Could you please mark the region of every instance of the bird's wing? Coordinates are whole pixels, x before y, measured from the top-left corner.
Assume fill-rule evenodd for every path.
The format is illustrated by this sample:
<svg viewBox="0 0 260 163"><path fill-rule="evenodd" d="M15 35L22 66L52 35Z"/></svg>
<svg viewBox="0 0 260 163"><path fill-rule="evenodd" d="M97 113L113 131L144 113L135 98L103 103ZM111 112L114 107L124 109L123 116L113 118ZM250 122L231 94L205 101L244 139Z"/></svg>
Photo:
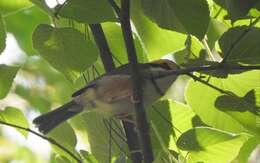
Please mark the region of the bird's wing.
<svg viewBox="0 0 260 163"><path fill-rule="evenodd" d="M131 99L133 95L132 85L131 82L130 75L111 75L109 76L105 76L98 84L98 95L105 101L109 103L111 103L115 102L119 100L127 99Z"/></svg>

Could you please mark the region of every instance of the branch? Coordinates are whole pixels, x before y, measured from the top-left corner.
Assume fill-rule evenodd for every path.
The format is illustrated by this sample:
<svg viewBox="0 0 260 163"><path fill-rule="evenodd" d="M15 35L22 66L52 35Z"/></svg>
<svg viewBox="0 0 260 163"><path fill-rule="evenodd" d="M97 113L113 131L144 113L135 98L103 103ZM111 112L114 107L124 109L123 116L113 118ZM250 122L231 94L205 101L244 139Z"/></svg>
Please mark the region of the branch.
<svg viewBox="0 0 260 163"><path fill-rule="evenodd" d="M121 11L119 10L121 10L114 0L108 0L108 1L115 11L118 17L120 17L120 15Z"/></svg>
<svg viewBox="0 0 260 163"><path fill-rule="evenodd" d="M228 71L233 70L231 71L238 70L260 70L260 66L251 65L247 66L239 65L233 65L222 63L220 63L216 65L209 65L198 67L194 67L182 69L176 70L169 70L169 71L155 77L153 78L160 78L165 77L171 75L181 75L186 74L186 75L192 72L206 72L216 70Z"/></svg>
<svg viewBox="0 0 260 163"><path fill-rule="evenodd" d="M105 37L104 33L100 24L91 24L90 27L92 31L95 41L100 51L101 58L104 65L105 69L107 72L110 71L115 68L114 61L113 63L112 53L111 53L107 42ZM138 137L135 131L133 124L123 121L122 122L125 132L127 140L128 147L131 154L131 160L135 163L141 163L142 157L141 159L141 154L137 152L131 152L134 151L138 151L140 148L138 141Z"/></svg>
<svg viewBox="0 0 260 163"><path fill-rule="evenodd" d="M110 50L107 42L101 25L99 24L89 24L90 27L94 37L96 43L100 52L100 55L103 63L106 70L107 71L114 69L115 66L113 61L112 54Z"/></svg>
<svg viewBox="0 0 260 163"><path fill-rule="evenodd" d="M150 137L149 132L149 128L144 109L142 95L143 94L142 89L142 85L140 84L141 78L138 68L138 64L132 33L130 21L130 0L122 0L121 3L121 13L120 18L121 26L124 38L126 49L128 54L128 58L131 72L132 83L133 87L133 94L135 109L139 140L142 148L142 151L145 163L151 163L153 160L153 154L152 150Z"/></svg>
<svg viewBox="0 0 260 163"><path fill-rule="evenodd" d="M236 40L232 43L226 54L221 62L223 64L224 62L225 64L232 51L235 47L242 39L245 35L246 37L246 35L255 24L259 21L260 17L259 15L248 27Z"/></svg>
<svg viewBox="0 0 260 163"><path fill-rule="evenodd" d="M1 124L11 127L23 130L31 133L39 137L40 137L45 140L54 145L55 145L68 154L79 163L83 163L83 161L75 155L65 147L54 140L54 139L46 137L47 136L41 135L41 134L34 131L28 128L23 127L13 124L5 122L0 120L0 124Z"/></svg>

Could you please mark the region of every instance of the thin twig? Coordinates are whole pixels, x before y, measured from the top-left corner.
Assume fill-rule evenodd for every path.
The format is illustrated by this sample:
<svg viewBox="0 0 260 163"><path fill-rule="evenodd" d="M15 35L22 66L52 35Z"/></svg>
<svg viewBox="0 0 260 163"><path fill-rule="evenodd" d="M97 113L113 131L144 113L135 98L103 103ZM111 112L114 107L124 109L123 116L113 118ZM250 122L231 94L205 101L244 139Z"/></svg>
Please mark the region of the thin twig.
<svg viewBox="0 0 260 163"><path fill-rule="evenodd" d="M118 6L114 0L108 0L108 1L115 11L118 17L120 17L120 15L121 11L119 10L121 10L119 6Z"/></svg>
<svg viewBox="0 0 260 163"><path fill-rule="evenodd" d="M121 13L120 17L121 27L127 52L130 66L132 83L133 87L133 98L136 102L134 103L136 116L137 125L139 140L142 148L143 158L145 163L151 163L154 159L152 150L150 137L149 132L149 127L145 113L143 103L142 94L143 94L142 90L142 86L140 85L141 77L138 68L138 64L136 52L133 39L130 21L130 0L122 0L121 3Z"/></svg>
<svg viewBox="0 0 260 163"><path fill-rule="evenodd" d="M62 150L68 154L79 163L83 163L83 161L75 155L65 147L57 142L53 139L40 134L41 133L37 133L36 131L31 130L31 129L20 126L6 122L0 120L0 124L1 124L11 127L23 130L31 133L39 137L40 137L45 140L54 145L58 147Z"/></svg>
<svg viewBox="0 0 260 163"><path fill-rule="evenodd" d="M216 60L210 48L209 47L208 43L207 42L205 37L204 39L203 37L202 42L208 54L213 61L217 61Z"/></svg>
<svg viewBox="0 0 260 163"><path fill-rule="evenodd" d="M127 152L123 149L117 141L112 134L111 132L111 136L110 134L111 138L120 151L121 151L126 155L128 156ZM109 122L106 121L108 120L103 119L103 122L106 128L106 129L110 131L110 126L112 130L112 128L109 123L108 125ZM111 159L110 160L111 162Z"/></svg>
<svg viewBox="0 0 260 163"><path fill-rule="evenodd" d="M93 35L96 43L99 49L101 58L103 63L107 63L105 64L104 65L106 70L110 70L114 69L115 66L112 58L112 54L109 48L107 41L105 37L104 32L101 25L99 24L91 24L89 25Z"/></svg>

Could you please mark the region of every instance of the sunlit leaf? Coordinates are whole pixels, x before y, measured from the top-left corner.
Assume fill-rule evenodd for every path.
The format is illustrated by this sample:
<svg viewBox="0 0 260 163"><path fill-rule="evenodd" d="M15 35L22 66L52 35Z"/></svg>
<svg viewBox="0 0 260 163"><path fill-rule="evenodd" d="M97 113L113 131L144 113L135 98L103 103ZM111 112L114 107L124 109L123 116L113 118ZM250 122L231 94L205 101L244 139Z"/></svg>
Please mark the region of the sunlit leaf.
<svg viewBox="0 0 260 163"><path fill-rule="evenodd" d="M58 16L59 15L63 17L73 19L83 23L93 24L108 21L116 21L116 19L111 6L110 5L108 1L104 0L94 0L96 1L90 0L74 0L72 1L68 1L63 5L56 7L57 11L56 11Z"/></svg>
<svg viewBox="0 0 260 163"><path fill-rule="evenodd" d="M16 108L12 107L7 107L2 111L0 111L0 119L8 123L10 123L21 127L28 128L29 126L29 124L25 116L22 111ZM28 133L27 131L15 128L24 136L27 137Z"/></svg>
<svg viewBox="0 0 260 163"><path fill-rule="evenodd" d="M84 35L78 31L72 28L55 28L48 25L43 24L38 26L34 32L33 36L33 40L34 48L38 50L41 56L45 59L55 68L64 74L67 78L71 80L75 80L79 76L81 72L83 72L90 66L95 62L98 56L98 50L96 46L90 41L84 39Z"/></svg>
<svg viewBox="0 0 260 163"><path fill-rule="evenodd" d="M260 95L259 97L260 90L258 89L254 89L256 90L251 90L248 92L242 97L230 96L225 95L217 97L215 104L217 109L218 109L228 114L235 119L247 129L255 134L259 134L259 131L260 127L258 126L257 125L257 121L260 121L260 106L257 106L257 101L259 101L260 99Z"/></svg>
<svg viewBox="0 0 260 163"><path fill-rule="evenodd" d="M94 156L88 152L84 150L80 150L80 154L83 156L84 160L85 160L89 163L98 163L98 162Z"/></svg>
<svg viewBox="0 0 260 163"><path fill-rule="evenodd" d="M211 18L208 29L207 33L208 43L208 44L211 49L214 48L215 44L215 43L221 36L227 29L228 31L228 29L227 25L222 22L215 19Z"/></svg>
<svg viewBox="0 0 260 163"><path fill-rule="evenodd" d="M205 127L197 127L199 128L194 128L182 134L180 138L178 139L177 143L178 145L181 149L190 151L187 157L188 161L189 162L193 163L198 162L218 162L216 163L227 162L232 161L238 154L240 149L243 144L243 143L247 141L249 137L246 135L236 135L211 128Z"/></svg>
<svg viewBox="0 0 260 163"><path fill-rule="evenodd" d="M50 15L54 16L54 12L52 8L51 10L46 3L46 1L44 0L30 0L30 1L40 8L46 12Z"/></svg>
<svg viewBox="0 0 260 163"><path fill-rule="evenodd" d="M185 35L158 27L156 24L151 21L145 16L144 15L141 9L140 2L139 0L133 0L132 3L133 8L132 6L131 14L133 22L140 37L148 56L147 57L151 60L157 59L160 58L165 55L173 52L174 51L184 48L184 44L186 37Z"/></svg>
<svg viewBox="0 0 260 163"><path fill-rule="evenodd" d="M228 141L237 137L237 135L234 135L230 133L224 132L220 130L217 130L213 128L203 127L196 127L198 128L193 128L189 130L181 135L177 142L178 147L183 150L193 151L197 151L202 150L209 146L210 146L227 141Z"/></svg>
<svg viewBox="0 0 260 163"><path fill-rule="evenodd" d="M190 81L190 82L186 90L186 99L188 103L194 111L202 120L204 122L209 125L223 130L237 133L238 132L248 132L247 127L242 123L228 114L216 108L215 103L216 99L223 94L214 89L207 86L198 82ZM232 92L237 96L243 97L247 92L260 86L260 78L259 71L249 71L251 72L246 72L236 75L231 75L226 79L210 78L209 82L215 86L226 91ZM256 116L251 118L250 122L254 127L259 128L257 125ZM247 113L242 113L238 116L241 118L246 117ZM203 101L200 100L203 99Z"/></svg>
<svg viewBox="0 0 260 163"><path fill-rule="evenodd" d="M259 146L259 141L257 137L253 137L249 139L243 144L243 145L240 149L240 151L238 155L237 160L242 163L247 162L248 162L248 160L250 156L250 155L252 152L257 146L258 144Z"/></svg>
<svg viewBox="0 0 260 163"><path fill-rule="evenodd" d="M203 46L201 42L197 39L195 37L189 36L188 36L185 43L185 48L180 50L173 53L173 55L172 55L177 64L182 65L192 65L190 64L199 65L197 64L202 65L205 61L205 54L207 53L203 53Z"/></svg>
<svg viewBox="0 0 260 163"><path fill-rule="evenodd" d="M71 161L65 157L61 156L62 155L57 155L55 158L56 163L71 163Z"/></svg>
<svg viewBox="0 0 260 163"><path fill-rule="evenodd" d="M18 10L19 10L23 9L32 5L29 0L10 0L12 1L8 0L1 0L0 3L0 10L2 14L6 14L17 11Z"/></svg>
<svg viewBox="0 0 260 163"><path fill-rule="evenodd" d="M208 4L206 0L199 0L195 1L183 0L160 0L162 1L154 0L142 0L142 7L146 15L155 22L161 27L179 32L184 32L195 36L201 40L204 36L208 28L209 20L209 11Z"/></svg>
<svg viewBox="0 0 260 163"><path fill-rule="evenodd" d="M0 64L0 75L1 73L0 78L0 99L4 98L8 93L12 85L14 79L19 68L18 67L3 65L4 64Z"/></svg>

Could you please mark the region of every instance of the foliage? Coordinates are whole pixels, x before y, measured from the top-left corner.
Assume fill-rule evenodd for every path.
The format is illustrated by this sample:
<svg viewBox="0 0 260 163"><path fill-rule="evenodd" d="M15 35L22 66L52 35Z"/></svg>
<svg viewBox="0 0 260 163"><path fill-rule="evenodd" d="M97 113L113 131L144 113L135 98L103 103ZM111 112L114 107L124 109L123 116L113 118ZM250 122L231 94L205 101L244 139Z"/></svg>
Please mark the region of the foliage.
<svg viewBox="0 0 260 163"><path fill-rule="evenodd" d="M88 82L105 72L99 55L100 51L90 30L88 24L101 23L116 65L128 63L121 27L119 23L120 16L114 10L115 4L120 6L120 1L106 0L78 0L68 1L50 9L44 0L0 0L0 55L0 83L0 120L6 122L28 128L31 120L31 114L47 112L52 108L69 100L72 92L82 87ZM207 72L193 73L209 85L204 84L186 77L178 80L165 97L146 110L151 127L150 132L156 162L220 162L236 162L243 163L248 161L250 155L260 142L260 70L254 70L246 71L229 69L220 71L214 70ZM170 58L183 68L195 67L225 63L231 65L260 66L260 2L256 0L198 0L194 1L184 0L131 0L131 19L133 30L134 41L139 62L145 62L162 58ZM83 113L61 125L46 136L62 145L85 162L91 163L102 162L126 162L130 160L124 132L119 120L108 120L96 113ZM14 143L6 137L3 129L0 133L0 146L10 146L10 151L6 157L0 155L0 162L5 162L22 159L28 162L46 162L44 158L39 159L30 149ZM1 62L4 49L10 44L6 40L7 32L15 37L19 46L26 55L26 61L17 65ZM53 153L50 162L75 162L71 155L52 144ZM9 105L15 96L26 103ZM28 132L18 130L28 140ZM178 98L173 97L172 92L177 92ZM28 156L21 158L21 154ZM175 99L184 99L179 102Z"/></svg>

